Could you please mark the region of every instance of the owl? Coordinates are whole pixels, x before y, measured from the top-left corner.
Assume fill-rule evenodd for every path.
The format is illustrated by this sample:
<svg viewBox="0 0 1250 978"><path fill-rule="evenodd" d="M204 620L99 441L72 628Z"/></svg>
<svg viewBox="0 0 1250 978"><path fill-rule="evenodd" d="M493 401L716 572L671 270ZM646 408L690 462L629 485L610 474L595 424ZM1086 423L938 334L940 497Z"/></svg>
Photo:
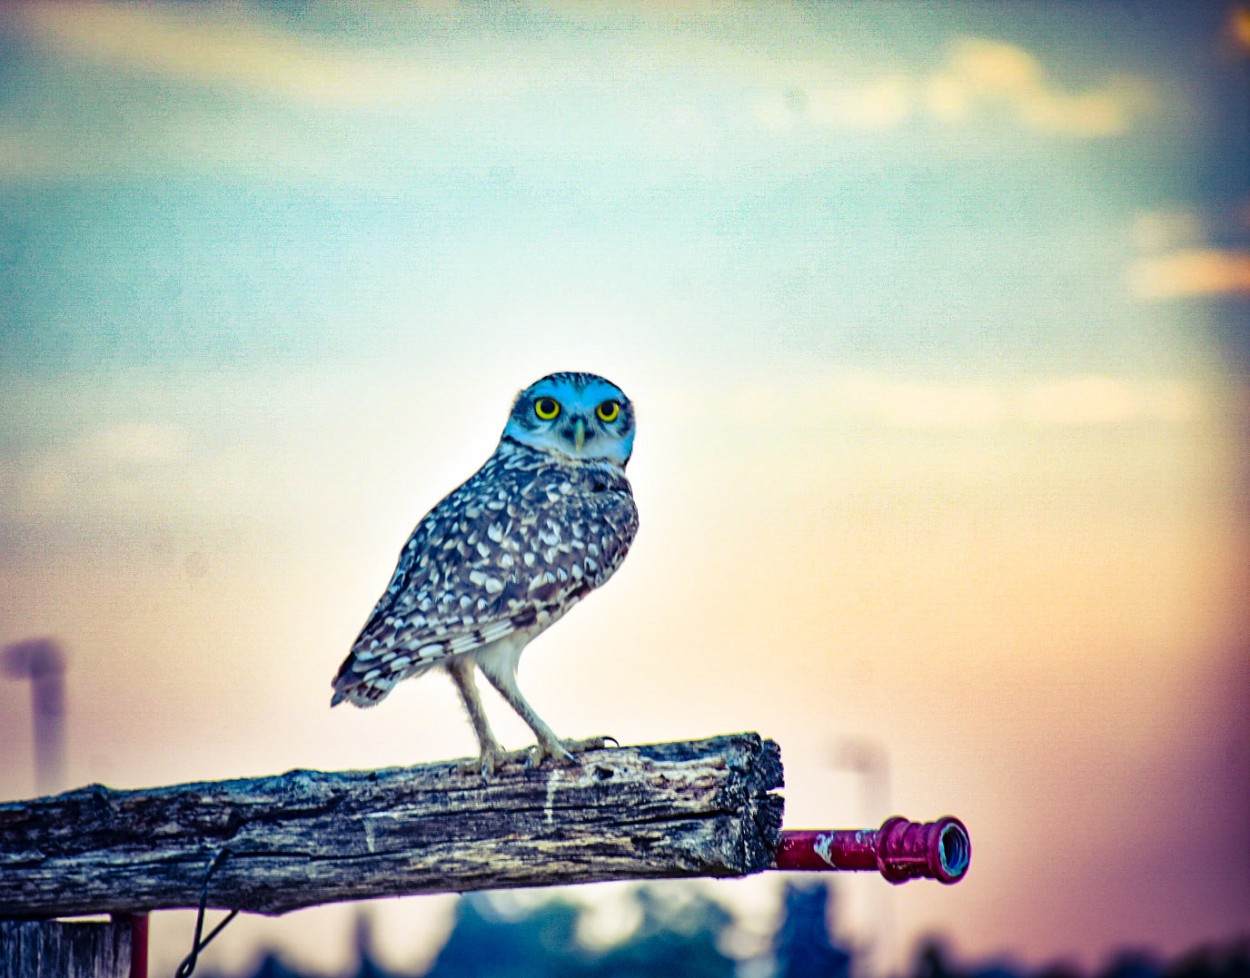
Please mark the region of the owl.
<svg viewBox="0 0 1250 978"><path fill-rule="evenodd" d="M538 743L528 754L529 763L574 762L573 751L603 744L603 739L576 744L562 742L523 696L516 681L520 655L532 640L613 575L627 554L638 528L638 515L625 469L632 454L635 431L634 407L620 388L598 375L561 371L539 379L516 396L497 448L476 473L436 505L417 525L401 551L395 572L334 680L331 706L347 701L364 708L378 704L399 681L441 667L447 671L459 691L480 744L479 772L488 779L500 764L519 755L505 752L492 732L474 680L478 669L534 732Z"/></svg>

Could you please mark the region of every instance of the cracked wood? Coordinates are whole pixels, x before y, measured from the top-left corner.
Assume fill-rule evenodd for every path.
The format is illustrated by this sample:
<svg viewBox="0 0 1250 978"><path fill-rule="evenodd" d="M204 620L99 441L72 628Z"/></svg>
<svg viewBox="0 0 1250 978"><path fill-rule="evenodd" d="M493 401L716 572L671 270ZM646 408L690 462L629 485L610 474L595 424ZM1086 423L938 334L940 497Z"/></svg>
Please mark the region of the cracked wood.
<svg viewBox="0 0 1250 978"><path fill-rule="evenodd" d="M411 894L679 876L738 876L767 869L780 838L782 769L777 745L749 732L696 741L608 749L583 753L580 767L502 768L488 783L448 762L403 768L333 773L299 770L271 777L120 791L96 785L49 797L0 805L0 918L142 911L198 905L206 870L218 852L226 851L210 880L208 906L274 914L326 902Z"/></svg>

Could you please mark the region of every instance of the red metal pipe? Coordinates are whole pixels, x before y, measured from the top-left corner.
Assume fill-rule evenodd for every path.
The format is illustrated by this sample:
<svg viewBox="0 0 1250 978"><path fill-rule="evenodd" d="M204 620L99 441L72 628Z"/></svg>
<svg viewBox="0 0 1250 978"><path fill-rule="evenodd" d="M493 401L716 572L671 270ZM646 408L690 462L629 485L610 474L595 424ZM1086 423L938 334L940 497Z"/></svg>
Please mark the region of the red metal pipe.
<svg viewBox="0 0 1250 978"><path fill-rule="evenodd" d="M118 914L113 916L115 921L126 921L129 925L131 942L131 959L129 973L129 978L148 978L149 938L149 915L144 912L134 914Z"/></svg>
<svg viewBox="0 0 1250 978"><path fill-rule="evenodd" d="M947 816L931 823L917 823L895 816L885 821L879 830L783 830L781 842L775 855L773 868L780 870L815 871L877 871L893 884L917 878L935 879L945 884L957 883L967 872L972 851L968 830L959 819Z"/></svg>

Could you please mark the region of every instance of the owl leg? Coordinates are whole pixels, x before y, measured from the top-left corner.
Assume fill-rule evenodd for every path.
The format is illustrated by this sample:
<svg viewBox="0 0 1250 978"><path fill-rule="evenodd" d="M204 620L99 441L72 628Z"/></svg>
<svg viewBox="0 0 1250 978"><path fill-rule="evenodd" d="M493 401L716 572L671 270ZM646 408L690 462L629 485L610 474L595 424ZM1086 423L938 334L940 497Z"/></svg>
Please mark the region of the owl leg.
<svg viewBox="0 0 1250 978"><path fill-rule="evenodd" d="M480 743L480 773L484 779L493 775L497 767L506 758L506 753L491 731L474 679L474 661L461 657L452 657L446 661L446 667L458 689L466 707L471 723Z"/></svg>
<svg viewBox="0 0 1250 978"><path fill-rule="evenodd" d="M531 755L531 764L538 767L547 756L573 765L577 762L570 750L539 716L520 691L516 681L515 658L503 664L494 659L482 658L479 663L486 678L534 732L537 738L537 747Z"/></svg>

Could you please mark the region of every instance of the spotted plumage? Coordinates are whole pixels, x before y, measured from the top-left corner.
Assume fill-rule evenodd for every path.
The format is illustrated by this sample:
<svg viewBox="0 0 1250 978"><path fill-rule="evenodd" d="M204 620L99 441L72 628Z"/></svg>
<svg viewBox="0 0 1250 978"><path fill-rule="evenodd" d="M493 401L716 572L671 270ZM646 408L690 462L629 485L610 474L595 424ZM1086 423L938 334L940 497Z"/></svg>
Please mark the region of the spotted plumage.
<svg viewBox="0 0 1250 978"><path fill-rule="evenodd" d="M536 732L539 762L547 755L568 760L571 753L534 712L515 685L516 665L524 646L612 576L627 553L637 528L637 513L624 469L633 450L634 408L619 388L602 378L584 373L557 373L537 381L516 398L498 448L480 469L421 520L403 548L394 574L334 681L333 706L345 700L368 707L384 699L397 682L442 664L459 687L481 745L481 771L488 776L506 756L490 731L473 679L475 665Z"/></svg>

